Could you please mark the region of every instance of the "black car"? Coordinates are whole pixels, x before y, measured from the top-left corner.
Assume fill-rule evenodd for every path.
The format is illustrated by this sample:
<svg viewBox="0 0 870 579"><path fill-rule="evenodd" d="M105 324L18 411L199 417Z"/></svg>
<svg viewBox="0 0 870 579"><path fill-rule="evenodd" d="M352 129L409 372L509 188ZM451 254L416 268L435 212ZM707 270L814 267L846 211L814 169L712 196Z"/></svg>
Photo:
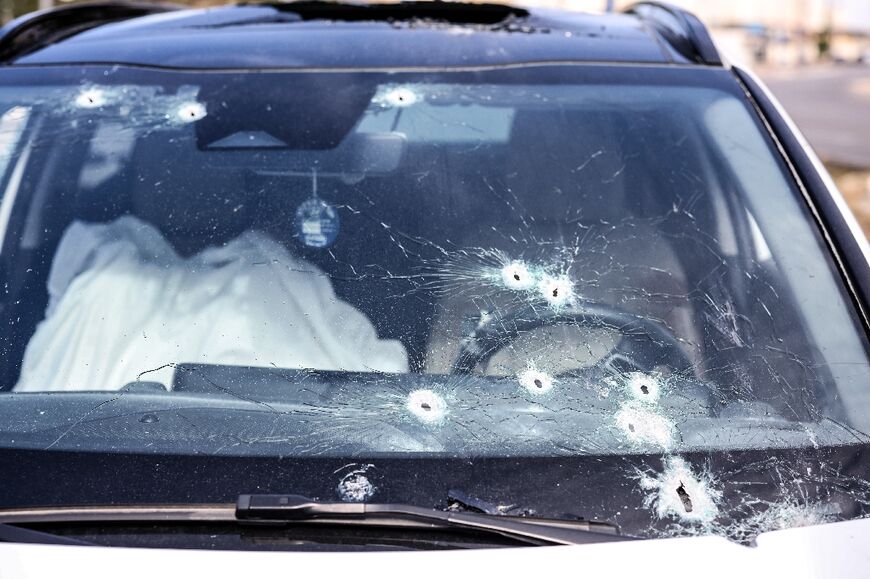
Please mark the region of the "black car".
<svg viewBox="0 0 870 579"><path fill-rule="evenodd" d="M775 529L861 519L870 506L870 395L867 243L817 159L770 95L750 73L723 60L704 26L688 12L654 2L600 15L449 2L350 4L305 1L189 10L151 4L78 4L25 16L0 29L0 392L0 536L8 541L228 549L420 549L537 544L579 544L714 534L744 545Z"/></svg>

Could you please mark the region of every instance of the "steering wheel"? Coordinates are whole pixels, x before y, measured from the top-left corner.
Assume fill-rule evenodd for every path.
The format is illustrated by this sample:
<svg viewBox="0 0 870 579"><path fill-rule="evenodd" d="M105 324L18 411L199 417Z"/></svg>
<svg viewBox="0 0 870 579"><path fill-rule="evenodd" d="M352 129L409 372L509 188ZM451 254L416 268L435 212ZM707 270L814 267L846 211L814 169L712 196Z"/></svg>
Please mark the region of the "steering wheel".
<svg viewBox="0 0 870 579"><path fill-rule="evenodd" d="M621 332L621 338L605 359L596 364L621 372L639 371L650 372L658 365L666 365L678 372L687 371L693 364L681 347L677 338L660 322L631 313L610 305L591 301L579 301L559 310L542 307L529 306L511 310L502 315L495 315L482 322L471 336L464 340L451 372L459 374L469 374L479 365L486 365L495 353L509 345L524 333L543 327L558 325L574 325L583 327L612 329Z"/></svg>

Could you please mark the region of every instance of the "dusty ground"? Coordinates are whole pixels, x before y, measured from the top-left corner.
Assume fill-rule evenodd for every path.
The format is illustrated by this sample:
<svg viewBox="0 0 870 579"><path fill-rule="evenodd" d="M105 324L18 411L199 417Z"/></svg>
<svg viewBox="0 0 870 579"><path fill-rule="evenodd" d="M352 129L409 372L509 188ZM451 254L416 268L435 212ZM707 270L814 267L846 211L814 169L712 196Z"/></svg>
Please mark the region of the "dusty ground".
<svg viewBox="0 0 870 579"><path fill-rule="evenodd" d="M870 238L870 170L860 170L845 168L834 165L828 165L828 169L836 182L862 227L866 235Z"/></svg>

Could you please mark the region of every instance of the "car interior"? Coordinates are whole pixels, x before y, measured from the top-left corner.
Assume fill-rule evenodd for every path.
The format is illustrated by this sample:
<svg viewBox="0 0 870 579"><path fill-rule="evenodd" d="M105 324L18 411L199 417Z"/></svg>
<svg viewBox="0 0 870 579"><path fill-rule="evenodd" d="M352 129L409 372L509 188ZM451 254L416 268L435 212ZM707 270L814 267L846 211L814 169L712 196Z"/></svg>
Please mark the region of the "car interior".
<svg viewBox="0 0 870 579"><path fill-rule="evenodd" d="M515 259L546 263L555 259L574 282L579 296L657 321L676 337L693 364L694 377L718 384L733 399L749 391L782 413L800 412L791 397L804 395L749 382L745 368L756 364L797 379L808 366L773 357L763 362L746 355L747 350L784 337L804 349L795 355L811 360L814 354L800 327L772 327L777 315L793 309L787 291L778 283L775 260L762 259L750 233L751 219L739 201L740 191L708 141L675 113L598 107L514 110L507 142L428 142L403 133L395 168L368 172L322 172L317 194L339 209L342 227L333 245L323 248L302 245L291 226L297 206L312 196L312 177L306 170L266 171L304 153L288 148L208 148L191 125L137 133L114 167L99 183L83 183L82 172L101 160L91 144L99 123L84 130L64 130L63 120L48 115L22 139L31 147L24 176L17 185L17 195L3 247L2 272L7 284L2 306L2 389L11 389L16 383L25 346L45 314L47 275L60 238L72 221L105 222L130 214L156 226L181 256L226 243L251 227L265 232L298 256L326 272L338 296L365 314L382 337L403 342L413 372L449 373L470 325L482 314L511 307L512 296L469 283L466 289L439 285L437 277L452 265L449 254L496 250ZM613 328L540 328L519 337L481 371L504 376L522 369L522 352L532 352L563 370L590 365L615 341ZM233 130L262 130L263 123Z"/></svg>

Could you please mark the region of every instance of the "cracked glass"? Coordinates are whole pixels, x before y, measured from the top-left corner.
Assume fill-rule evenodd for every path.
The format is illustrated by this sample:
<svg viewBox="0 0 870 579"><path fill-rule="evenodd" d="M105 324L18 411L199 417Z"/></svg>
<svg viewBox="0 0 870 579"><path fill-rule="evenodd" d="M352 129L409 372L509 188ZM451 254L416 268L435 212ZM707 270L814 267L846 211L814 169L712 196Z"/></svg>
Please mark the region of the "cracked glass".
<svg viewBox="0 0 870 579"><path fill-rule="evenodd" d="M46 451L322 458L332 460L317 492L332 500L428 502L422 490L391 488L387 465L396 458L421 475L440 459L512 460L525 481L481 480L500 514L595 516L638 536L715 533L746 543L762 531L864 516L870 494L865 453L870 422L866 334L812 213L750 102L727 71L622 66L528 67L501 70L367 73L197 73L85 68L9 72L0 79L2 295L0 447ZM612 481L578 503L572 488L580 471ZM551 466L573 460L579 470L568 476ZM530 483L562 491L533 492Z"/></svg>

